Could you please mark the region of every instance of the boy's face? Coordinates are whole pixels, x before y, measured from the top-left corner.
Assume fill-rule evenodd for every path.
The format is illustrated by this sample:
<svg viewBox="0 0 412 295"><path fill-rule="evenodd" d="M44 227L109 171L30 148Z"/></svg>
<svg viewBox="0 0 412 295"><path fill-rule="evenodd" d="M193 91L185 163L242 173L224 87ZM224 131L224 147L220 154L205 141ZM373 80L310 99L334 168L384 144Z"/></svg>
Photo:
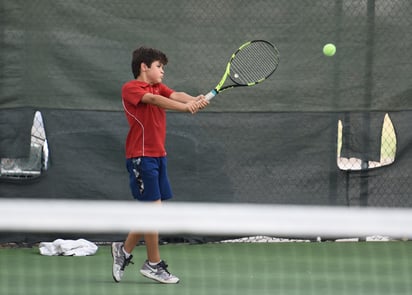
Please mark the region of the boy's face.
<svg viewBox="0 0 412 295"><path fill-rule="evenodd" d="M146 67L146 72L145 70L147 80L150 84L154 84L161 83L164 75L164 66L161 62L157 61L155 61L149 66L151 67Z"/></svg>

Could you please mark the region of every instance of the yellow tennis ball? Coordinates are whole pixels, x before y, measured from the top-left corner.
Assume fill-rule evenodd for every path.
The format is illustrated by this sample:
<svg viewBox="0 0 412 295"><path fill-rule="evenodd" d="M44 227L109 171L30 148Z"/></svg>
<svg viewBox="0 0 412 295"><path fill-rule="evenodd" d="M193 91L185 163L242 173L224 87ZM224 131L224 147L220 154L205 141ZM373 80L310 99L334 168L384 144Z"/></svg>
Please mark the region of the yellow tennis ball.
<svg viewBox="0 0 412 295"><path fill-rule="evenodd" d="M326 44L323 48L323 52L325 56L333 56L336 52L336 48L334 44L330 43Z"/></svg>

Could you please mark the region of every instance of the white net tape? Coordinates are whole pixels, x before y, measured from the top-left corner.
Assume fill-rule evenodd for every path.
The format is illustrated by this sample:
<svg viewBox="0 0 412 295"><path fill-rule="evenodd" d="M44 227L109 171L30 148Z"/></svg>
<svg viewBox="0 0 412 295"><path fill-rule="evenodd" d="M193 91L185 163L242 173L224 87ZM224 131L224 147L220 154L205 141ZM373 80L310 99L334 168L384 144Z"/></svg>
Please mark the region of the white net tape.
<svg viewBox="0 0 412 295"><path fill-rule="evenodd" d="M110 232L127 232L131 230L144 231L159 231L163 233L176 233L245 236L253 235L285 237L334 237L338 238L355 237L381 236L402 239L412 238L412 210L404 208L374 208L298 206L243 204L203 203L179 203L175 202L165 203L161 206L137 202L119 201L92 201L13 199L0 199L0 231L49 232L87 232L91 233Z"/></svg>

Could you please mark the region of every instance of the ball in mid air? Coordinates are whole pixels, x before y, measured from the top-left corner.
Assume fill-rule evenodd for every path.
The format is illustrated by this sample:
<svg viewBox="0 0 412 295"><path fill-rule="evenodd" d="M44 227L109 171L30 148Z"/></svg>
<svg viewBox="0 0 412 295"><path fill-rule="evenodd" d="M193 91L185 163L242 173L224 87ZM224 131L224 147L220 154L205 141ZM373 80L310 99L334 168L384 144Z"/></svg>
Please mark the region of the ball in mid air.
<svg viewBox="0 0 412 295"><path fill-rule="evenodd" d="M326 44L323 48L323 51L324 55L329 56L333 56L336 52L336 48L334 44L330 43Z"/></svg>

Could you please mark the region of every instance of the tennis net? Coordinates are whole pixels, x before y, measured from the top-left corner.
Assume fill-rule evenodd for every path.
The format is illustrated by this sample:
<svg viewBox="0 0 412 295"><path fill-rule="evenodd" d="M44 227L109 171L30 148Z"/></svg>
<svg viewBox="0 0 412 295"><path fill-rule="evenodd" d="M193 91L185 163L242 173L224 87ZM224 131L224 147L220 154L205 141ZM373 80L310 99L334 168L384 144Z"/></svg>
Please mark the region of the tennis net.
<svg viewBox="0 0 412 295"><path fill-rule="evenodd" d="M339 207L288 206L260 204L186 203L171 202L158 206L133 202L118 201L30 200L18 199L0 199L0 294L175 294L407 294L412 294L412 242L412 210L403 208L361 208ZM113 281L111 272L112 264L110 245L112 241L122 241L130 230L150 232L159 231L162 237L160 249L162 257L170 265L169 270L182 280L178 285L163 285L146 279L139 274L140 267L146 256L145 248L142 242L133 252L135 264L127 267L123 280L118 285ZM56 241L65 242L88 242L98 248L85 258L74 250L49 256L39 254L43 245L55 245Z"/></svg>

